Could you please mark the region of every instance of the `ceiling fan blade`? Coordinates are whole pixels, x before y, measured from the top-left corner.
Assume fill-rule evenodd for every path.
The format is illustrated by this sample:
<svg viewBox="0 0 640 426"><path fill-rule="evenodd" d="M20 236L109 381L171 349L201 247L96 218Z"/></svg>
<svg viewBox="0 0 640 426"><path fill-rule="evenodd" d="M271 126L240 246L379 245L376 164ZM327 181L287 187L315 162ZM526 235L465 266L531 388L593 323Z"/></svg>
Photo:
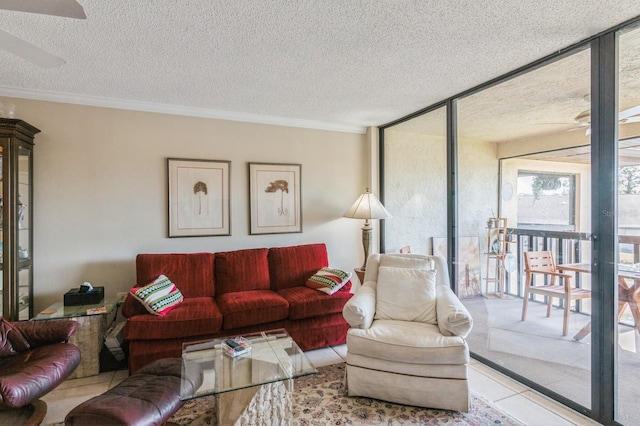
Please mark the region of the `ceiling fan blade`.
<svg viewBox="0 0 640 426"><path fill-rule="evenodd" d="M12 10L17 11L50 15L80 19L86 19L86 15L82 6L75 0L0 0L0 9Z"/></svg>
<svg viewBox="0 0 640 426"><path fill-rule="evenodd" d="M0 48L16 55L43 68L52 68L59 67L66 63L63 59L49 53L44 50L29 43L0 29Z"/></svg>

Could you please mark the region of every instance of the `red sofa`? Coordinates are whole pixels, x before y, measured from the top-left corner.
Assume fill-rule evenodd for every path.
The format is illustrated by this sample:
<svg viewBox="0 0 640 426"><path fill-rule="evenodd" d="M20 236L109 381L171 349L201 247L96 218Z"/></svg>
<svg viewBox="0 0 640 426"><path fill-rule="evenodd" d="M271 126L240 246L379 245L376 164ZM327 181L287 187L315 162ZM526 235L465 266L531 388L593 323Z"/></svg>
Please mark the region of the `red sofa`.
<svg viewBox="0 0 640 426"><path fill-rule="evenodd" d="M175 284L183 295L184 301L164 317L149 314L141 304L129 294L123 305L123 314L127 319L124 330L124 337L129 343L129 370L130 374L152 361L163 358L181 356L182 343L284 327L303 350L307 350L345 343L349 326L343 318L341 309L351 296L351 281L331 296L305 286L305 281L321 268L329 266L326 245L321 243L286 247L250 249L216 253L156 254L139 254L136 259L137 286L143 286L163 274Z"/></svg>

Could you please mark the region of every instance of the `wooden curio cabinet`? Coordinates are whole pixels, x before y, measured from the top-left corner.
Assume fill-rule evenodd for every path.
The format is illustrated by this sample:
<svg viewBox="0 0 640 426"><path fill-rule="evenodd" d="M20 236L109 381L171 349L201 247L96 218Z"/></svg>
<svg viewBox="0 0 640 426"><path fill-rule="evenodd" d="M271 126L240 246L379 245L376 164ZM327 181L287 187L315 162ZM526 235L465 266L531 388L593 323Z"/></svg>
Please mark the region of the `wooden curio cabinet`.
<svg viewBox="0 0 640 426"><path fill-rule="evenodd" d="M2 270L0 277L0 291L2 295L2 304L0 308L0 315L9 320L25 320L33 317L33 220L33 156L34 136L41 131L22 120L14 119L0 118L0 153L1 181L0 218L2 222L0 228L0 266Z"/></svg>

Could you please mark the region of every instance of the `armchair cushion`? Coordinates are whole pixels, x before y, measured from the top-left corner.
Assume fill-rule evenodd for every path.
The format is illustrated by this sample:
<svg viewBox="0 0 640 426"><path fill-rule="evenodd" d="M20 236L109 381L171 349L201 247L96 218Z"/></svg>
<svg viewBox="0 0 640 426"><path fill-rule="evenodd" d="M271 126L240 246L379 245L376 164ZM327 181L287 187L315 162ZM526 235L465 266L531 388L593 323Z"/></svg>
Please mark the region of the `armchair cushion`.
<svg viewBox="0 0 640 426"><path fill-rule="evenodd" d="M0 359L28 350L30 346L20 332L13 327L11 323L0 317Z"/></svg>
<svg viewBox="0 0 640 426"><path fill-rule="evenodd" d="M8 322L2 318L0 319L4 324L8 324L13 330L8 335L13 347L16 352L22 352L35 347L68 341L75 332L79 324L75 321L71 320L41 321L28 321ZM3 331L1 339L5 339Z"/></svg>
<svg viewBox="0 0 640 426"><path fill-rule="evenodd" d="M9 322L0 317L0 410L18 408L29 404L55 388L77 367L80 361L80 352L77 347L66 342L77 329L78 323L70 320Z"/></svg>
<svg viewBox="0 0 640 426"><path fill-rule="evenodd" d="M446 336L458 336L465 338L470 332L473 325L473 321L471 316L467 309L449 287L442 285L436 286L437 300L436 304L437 308L438 325L442 334Z"/></svg>
<svg viewBox="0 0 640 426"><path fill-rule="evenodd" d="M17 354L17 355L3 359L1 364L0 385L0 408L20 408L51 391L73 372L80 362L80 351L76 346L66 343L54 343Z"/></svg>
<svg viewBox="0 0 640 426"><path fill-rule="evenodd" d="M392 361L397 364L405 363L414 364L433 364L454 365L467 363L469 359L467 344L464 339L458 336L443 336L436 325L414 322L390 320L376 320L369 329L350 329L347 335L348 356L361 355L371 358Z"/></svg>
<svg viewBox="0 0 640 426"><path fill-rule="evenodd" d="M434 325L437 324L436 311L436 271L432 270L397 267L379 266L378 273L376 311L375 318L406 321L416 321Z"/></svg>

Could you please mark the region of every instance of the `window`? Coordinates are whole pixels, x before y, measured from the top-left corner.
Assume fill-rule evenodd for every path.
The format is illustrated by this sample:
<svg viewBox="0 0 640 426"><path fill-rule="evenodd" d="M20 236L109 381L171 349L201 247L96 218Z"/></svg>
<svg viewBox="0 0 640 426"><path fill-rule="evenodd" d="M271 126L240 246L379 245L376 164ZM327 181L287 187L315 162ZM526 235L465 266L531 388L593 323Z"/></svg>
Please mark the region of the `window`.
<svg viewBox="0 0 640 426"><path fill-rule="evenodd" d="M575 209L576 177L572 174L560 174L531 171L519 171L517 181L517 193L518 199L517 220L519 228L564 231L572 231L576 230Z"/></svg>

